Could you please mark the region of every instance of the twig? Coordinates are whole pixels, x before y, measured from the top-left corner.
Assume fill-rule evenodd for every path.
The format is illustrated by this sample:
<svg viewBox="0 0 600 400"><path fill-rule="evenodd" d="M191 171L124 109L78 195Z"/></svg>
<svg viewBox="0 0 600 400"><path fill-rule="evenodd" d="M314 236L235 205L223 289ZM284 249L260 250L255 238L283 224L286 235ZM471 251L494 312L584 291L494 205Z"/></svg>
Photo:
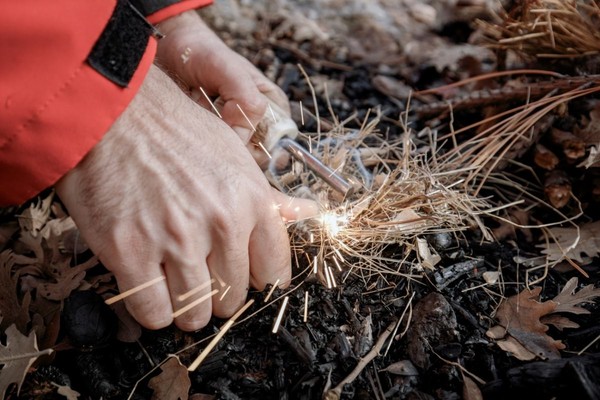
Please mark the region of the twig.
<svg viewBox="0 0 600 400"><path fill-rule="evenodd" d="M359 361L353 371L334 388L327 391L323 397L326 400L330 400L339 399L344 386L345 385L354 381L368 364L376 357L377 357L385 342L390 335L392 333L397 322L397 319L394 320L385 330L381 335L371 350L363 357Z"/></svg>

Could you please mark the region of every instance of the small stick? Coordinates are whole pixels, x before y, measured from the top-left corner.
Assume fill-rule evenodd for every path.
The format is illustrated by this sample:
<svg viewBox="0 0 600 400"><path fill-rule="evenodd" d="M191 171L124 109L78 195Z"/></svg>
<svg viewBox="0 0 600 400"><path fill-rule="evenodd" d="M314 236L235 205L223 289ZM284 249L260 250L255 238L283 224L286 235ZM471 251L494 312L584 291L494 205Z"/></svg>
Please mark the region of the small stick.
<svg viewBox="0 0 600 400"><path fill-rule="evenodd" d="M325 394L324 399L339 399L344 385L353 382L367 365L376 357L377 357L385 342L392 332L398 320L394 320L385 330L381 335L371 350L363 357L359 361L357 365L351 373L338 384L335 388L328 390Z"/></svg>
<svg viewBox="0 0 600 400"><path fill-rule="evenodd" d="M230 318L223 326L220 331L211 341L207 346L188 368L188 371L192 372L196 370L210 352L215 347L218 342L226 333L240 316L255 302L251 299Z"/></svg>
<svg viewBox="0 0 600 400"><path fill-rule="evenodd" d="M115 303L146 288L166 279L166 276L160 276L126 291L110 298L105 300L105 304L110 305Z"/></svg>
<svg viewBox="0 0 600 400"><path fill-rule="evenodd" d="M286 308L289 300L289 296L285 296L283 300L283 302L275 322L273 326L272 333L276 334L278 330Z"/></svg>

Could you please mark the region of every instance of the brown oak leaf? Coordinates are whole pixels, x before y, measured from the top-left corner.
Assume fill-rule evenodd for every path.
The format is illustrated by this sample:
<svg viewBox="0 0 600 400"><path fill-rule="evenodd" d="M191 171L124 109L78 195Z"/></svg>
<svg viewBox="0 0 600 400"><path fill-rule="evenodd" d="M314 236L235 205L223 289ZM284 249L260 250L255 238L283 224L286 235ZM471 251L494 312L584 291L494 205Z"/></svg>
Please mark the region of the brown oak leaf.
<svg viewBox="0 0 600 400"><path fill-rule="evenodd" d="M31 331L28 336L22 335L14 324L5 330L6 340L6 346L0 345L0 365L4 365L0 371L0 398L5 398L5 394L8 387L13 383L17 383L17 394L30 367L37 358L42 355L49 354L54 350L50 349L39 351L37 346L35 333Z"/></svg>
<svg viewBox="0 0 600 400"><path fill-rule="evenodd" d="M188 400L188 393L191 383L187 368L180 363L178 356L169 356L169 359L161 365L162 372L149 380L148 387L154 390L152 397L153 400Z"/></svg>
<svg viewBox="0 0 600 400"><path fill-rule="evenodd" d="M553 359L560 358L559 350L565 347L560 341L557 341L545 333L549 327L540 321L542 317L551 313L556 309L557 303L551 301L539 302L539 297L542 287L537 287L530 291L526 289L519 294L505 299L500 305L496 313L496 317L499 322L499 326L504 329L505 336L508 335L513 338L521 345L530 352L543 359ZM493 328L487 333L488 337L498 338L498 328Z"/></svg>
<svg viewBox="0 0 600 400"><path fill-rule="evenodd" d="M27 325L30 320L29 311L31 296L29 292L25 293L22 299L19 299L17 287L18 283L18 275L13 272L13 268L16 263L16 256L12 251L6 250L0 253L0 318L3 318L0 322L0 330L3 330L14 323L21 332L25 332Z"/></svg>

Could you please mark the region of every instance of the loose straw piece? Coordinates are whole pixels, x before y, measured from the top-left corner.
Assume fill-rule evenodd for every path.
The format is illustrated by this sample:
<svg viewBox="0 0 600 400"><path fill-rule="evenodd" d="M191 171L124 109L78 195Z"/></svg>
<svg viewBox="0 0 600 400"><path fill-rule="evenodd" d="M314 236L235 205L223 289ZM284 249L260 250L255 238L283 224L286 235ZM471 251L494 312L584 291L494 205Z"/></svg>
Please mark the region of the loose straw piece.
<svg viewBox="0 0 600 400"><path fill-rule="evenodd" d="M289 296L285 296L283 300L283 302L275 322L273 326L272 333L277 333L280 325L287 306L289 300Z"/></svg>
<svg viewBox="0 0 600 400"><path fill-rule="evenodd" d="M197 299L183 307L173 313L173 318L176 318L205 301L212 297L215 294L219 292L219 290L217 289L212 290L212 291Z"/></svg>
<svg viewBox="0 0 600 400"><path fill-rule="evenodd" d="M110 298L105 300L105 304L110 305L115 303L129 296L134 294L155 284L166 279L166 276L160 276L126 291Z"/></svg>
<svg viewBox="0 0 600 400"><path fill-rule="evenodd" d="M223 326L220 331L211 341L207 346L194 361L188 368L188 371L192 372L196 370L203 361L216 345L232 326L239 317L255 302L252 298L230 318Z"/></svg>

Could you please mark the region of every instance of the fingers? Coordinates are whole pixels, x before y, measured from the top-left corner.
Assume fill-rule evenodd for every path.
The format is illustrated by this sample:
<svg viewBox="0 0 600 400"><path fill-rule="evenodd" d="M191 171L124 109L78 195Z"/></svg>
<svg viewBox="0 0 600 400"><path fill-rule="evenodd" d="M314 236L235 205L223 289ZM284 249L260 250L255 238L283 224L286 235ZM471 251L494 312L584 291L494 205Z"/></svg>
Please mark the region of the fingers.
<svg viewBox="0 0 600 400"><path fill-rule="evenodd" d="M220 291L213 303L213 312L215 316L223 318L229 317L243 305L246 299L249 287L249 262L248 251L244 243L248 243L248 239L229 240L226 239L216 243L215 251L211 253L208 259L208 263L211 275L217 281L212 285Z"/></svg>
<svg viewBox="0 0 600 400"><path fill-rule="evenodd" d="M163 270L160 264L160 255L151 249L144 240L133 235L127 238L115 236L115 240L111 242L99 256L107 268L113 272L118 283L119 289L128 310L133 317L143 326L150 329L159 329L170 325L173 320L169 289Z"/></svg>
<svg viewBox="0 0 600 400"><path fill-rule="evenodd" d="M273 188L271 188L274 201L278 208L281 218L286 222L296 221L311 218L317 216L319 213L319 208L317 203L311 200L292 197L290 197Z"/></svg>
<svg viewBox="0 0 600 400"><path fill-rule="evenodd" d="M259 290L263 290L267 284L275 284L278 280L280 286L287 286L291 278L291 257L289 241L286 229L278 215L275 212L271 221L266 221L262 224L257 224L251 235L249 245L250 267L250 281L253 287Z"/></svg>
<svg viewBox="0 0 600 400"><path fill-rule="evenodd" d="M182 258L180 254L167 257L164 267L170 293L171 304L173 305L172 311L176 326L185 331L192 331L197 330L205 326L210 320L214 293L211 286L211 277L208 270L205 259L197 258Z"/></svg>

